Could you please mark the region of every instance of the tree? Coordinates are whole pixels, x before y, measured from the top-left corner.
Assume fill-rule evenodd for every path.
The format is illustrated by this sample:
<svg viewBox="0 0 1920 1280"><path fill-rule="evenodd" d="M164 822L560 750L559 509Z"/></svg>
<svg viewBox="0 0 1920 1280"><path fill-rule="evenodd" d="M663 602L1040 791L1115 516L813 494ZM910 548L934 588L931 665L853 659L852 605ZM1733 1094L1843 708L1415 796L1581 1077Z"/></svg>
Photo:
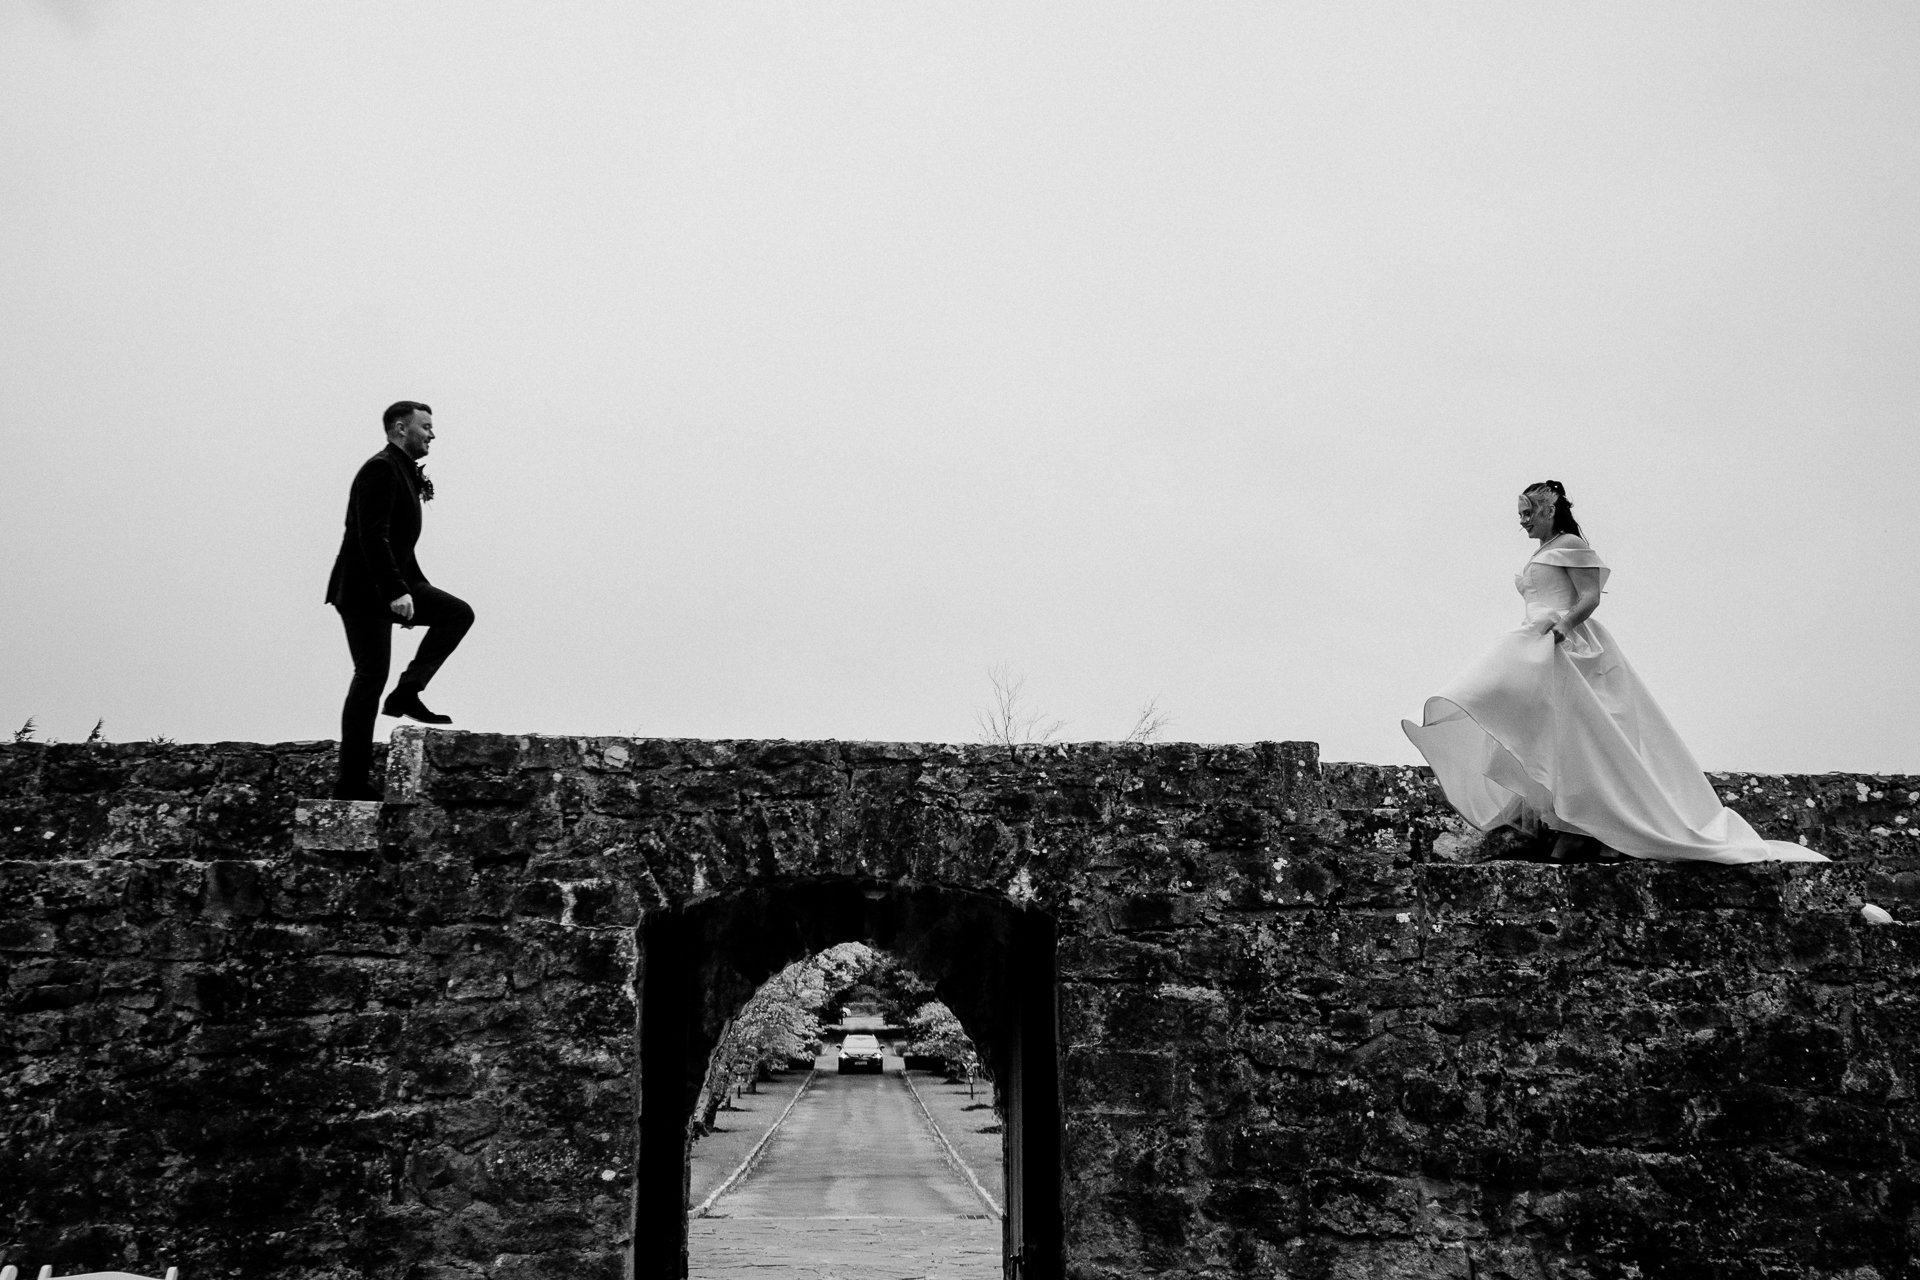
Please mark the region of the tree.
<svg viewBox="0 0 1920 1280"><path fill-rule="evenodd" d="M725 1026L711 1059L696 1113L701 1132L711 1131L719 1109L737 1086L756 1092L760 1074L785 1067L791 1059L816 1053L821 1041L823 1008L831 997L880 961L879 953L862 943L844 943L794 963L767 979Z"/></svg>
<svg viewBox="0 0 1920 1280"><path fill-rule="evenodd" d="M850 942L836 945L817 954L808 962L804 983L809 1006L823 1017L837 1020L837 1006L844 1001L844 993L885 962L885 956L863 943Z"/></svg>
<svg viewBox="0 0 1920 1280"><path fill-rule="evenodd" d="M760 1075L784 1067L791 1059L801 1056L820 1038L819 1018L800 1003L791 978L784 975L769 982L743 1007L735 1022L738 1044L736 1063L749 1091L756 1091Z"/></svg>
<svg viewBox="0 0 1920 1280"><path fill-rule="evenodd" d="M907 1047L907 1053L940 1057L946 1062L949 1075L957 1079L963 1076L971 1083L981 1067L977 1049L957 1017L944 1003L934 999L920 1006L908 1019L907 1025L912 1035Z"/></svg>
<svg viewBox="0 0 1920 1280"><path fill-rule="evenodd" d="M901 964L892 956L862 946L859 965L843 970L847 975L845 982L829 985L829 994L822 1007L823 1013L854 1004L869 1004L889 1020L904 1016L904 1011L914 1009L935 996L933 988L916 973Z"/></svg>

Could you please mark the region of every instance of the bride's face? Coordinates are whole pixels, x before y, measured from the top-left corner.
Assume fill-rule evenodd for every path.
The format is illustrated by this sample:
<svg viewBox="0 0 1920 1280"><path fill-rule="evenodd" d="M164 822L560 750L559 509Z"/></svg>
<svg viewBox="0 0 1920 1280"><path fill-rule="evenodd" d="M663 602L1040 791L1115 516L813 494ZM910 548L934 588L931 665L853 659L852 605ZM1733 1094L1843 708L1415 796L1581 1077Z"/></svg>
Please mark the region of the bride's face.
<svg viewBox="0 0 1920 1280"><path fill-rule="evenodd" d="M1537 494L1520 494L1518 501L1518 515L1521 526L1531 538L1542 539L1551 536L1556 502L1555 495L1548 490Z"/></svg>

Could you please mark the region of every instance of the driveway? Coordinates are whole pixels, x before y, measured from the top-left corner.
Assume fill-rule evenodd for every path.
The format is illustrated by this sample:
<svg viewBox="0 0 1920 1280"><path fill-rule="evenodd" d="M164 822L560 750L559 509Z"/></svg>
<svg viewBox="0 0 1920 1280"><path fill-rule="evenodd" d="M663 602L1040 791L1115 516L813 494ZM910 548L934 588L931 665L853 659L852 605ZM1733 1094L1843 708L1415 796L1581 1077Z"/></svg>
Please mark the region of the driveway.
<svg viewBox="0 0 1920 1280"><path fill-rule="evenodd" d="M832 1276L839 1280L915 1277L943 1280L999 1280L1002 1228L945 1157L898 1073L836 1075L827 1064L775 1134L755 1169L714 1205L709 1216L689 1222L691 1275L697 1280L781 1280Z"/></svg>

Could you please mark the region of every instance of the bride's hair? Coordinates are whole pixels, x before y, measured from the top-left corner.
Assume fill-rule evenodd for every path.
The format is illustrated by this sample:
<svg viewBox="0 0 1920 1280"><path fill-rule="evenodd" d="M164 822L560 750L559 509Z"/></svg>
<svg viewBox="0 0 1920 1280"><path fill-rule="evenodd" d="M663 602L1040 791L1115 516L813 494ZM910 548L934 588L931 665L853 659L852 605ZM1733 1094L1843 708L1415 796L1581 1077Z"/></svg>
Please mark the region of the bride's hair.
<svg viewBox="0 0 1920 1280"><path fill-rule="evenodd" d="M1523 492L1529 496L1544 491L1550 491L1556 498L1552 528L1556 535L1566 533L1581 536L1581 529L1572 512L1572 502L1567 496L1564 486L1556 480L1547 480L1529 485Z"/></svg>

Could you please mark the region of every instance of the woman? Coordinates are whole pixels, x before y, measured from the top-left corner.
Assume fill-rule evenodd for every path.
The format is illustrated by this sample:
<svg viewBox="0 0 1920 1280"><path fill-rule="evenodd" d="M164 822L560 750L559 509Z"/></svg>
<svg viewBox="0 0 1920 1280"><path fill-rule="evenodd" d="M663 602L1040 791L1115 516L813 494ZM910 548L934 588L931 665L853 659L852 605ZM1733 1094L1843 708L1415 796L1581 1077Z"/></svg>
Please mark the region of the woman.
<svg viewBox="0 0 1920 1280"><path fill-rule="evenodd" d="M1610 571L1582 536L1561 483L1547 481L1529 486L1519 498L1519 522L1541 545L1514 581L1525 603L1526 621L1424 707L1422 725L1402 721L1405 731L1435 770L1452 805L1481 831L1508 825L1531 829L1540 822L1561 833L1553 855L1564 858L1586 837L1638 858L1743 863L1766 860L1827 861L1823 856L1793 843L1763 840L1741 816L1726 809L1605 628L1591 619Z"/></svg>

